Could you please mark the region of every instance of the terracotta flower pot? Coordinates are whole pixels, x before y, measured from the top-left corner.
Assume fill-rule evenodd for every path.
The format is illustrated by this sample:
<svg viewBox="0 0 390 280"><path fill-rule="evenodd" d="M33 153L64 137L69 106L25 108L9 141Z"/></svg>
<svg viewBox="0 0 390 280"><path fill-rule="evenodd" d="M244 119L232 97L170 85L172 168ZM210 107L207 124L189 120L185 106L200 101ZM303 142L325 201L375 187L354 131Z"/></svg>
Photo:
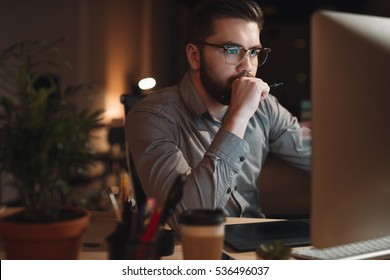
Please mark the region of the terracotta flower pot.
<svg viewBox="0 0 390 280"><path fill-rule="evenodd" d="M37 259L44 260L55 259L59 260L74 259L78 259L81 248L83 235L89 225L90 215L89 211L80 210L76 210L85 212L82 216L77 218L63 221L44 223L32 223L15 221L4 219L0 221L0 234L2 238L7 259L19 259L30 260Z"/></svg>

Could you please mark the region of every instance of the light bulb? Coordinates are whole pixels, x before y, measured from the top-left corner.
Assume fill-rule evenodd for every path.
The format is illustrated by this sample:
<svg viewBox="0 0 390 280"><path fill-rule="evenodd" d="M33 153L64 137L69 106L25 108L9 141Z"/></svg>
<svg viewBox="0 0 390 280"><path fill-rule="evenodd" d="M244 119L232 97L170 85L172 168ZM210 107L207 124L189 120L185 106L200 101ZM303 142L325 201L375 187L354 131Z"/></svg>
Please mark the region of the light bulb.
<svg viewBox="0 0 390 280"><path fill-rule="evenodd" d="M138 84L139 88L142 90L148 90L154 88L156 84L156 80L154 78L148 77L150 78L145 78L140 80Z"/></svg>

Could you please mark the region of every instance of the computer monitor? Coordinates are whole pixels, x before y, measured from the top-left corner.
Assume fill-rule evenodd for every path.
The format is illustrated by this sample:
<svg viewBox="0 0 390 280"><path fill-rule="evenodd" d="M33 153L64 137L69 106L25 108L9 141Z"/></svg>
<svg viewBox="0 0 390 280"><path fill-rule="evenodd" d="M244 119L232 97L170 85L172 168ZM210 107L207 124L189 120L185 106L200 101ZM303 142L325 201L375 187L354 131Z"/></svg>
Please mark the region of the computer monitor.
<svg viewBox="0 0 390 280"><path fill-rule="evenodd" d="M312 244L316 249L390 235L390 19L373 16L352 14L324 10L313 13L311 24L312 102L312 143L313 147L312 168L312 193L311 238Z"/></svg>

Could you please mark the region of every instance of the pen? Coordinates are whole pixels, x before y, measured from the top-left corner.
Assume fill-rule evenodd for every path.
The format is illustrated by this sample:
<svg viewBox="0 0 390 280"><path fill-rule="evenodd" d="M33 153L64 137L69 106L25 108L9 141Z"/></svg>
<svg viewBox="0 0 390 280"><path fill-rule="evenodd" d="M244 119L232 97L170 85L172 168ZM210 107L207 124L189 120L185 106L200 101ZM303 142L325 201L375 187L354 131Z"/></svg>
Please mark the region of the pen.
<svg viewBox="0 0 390 280"><path fill-rule="evenodd" d="M111 188L108 188L107 191L109 195L109 197L111 201L116 216L117 222L121 222L122 220L122 215L121 215L119 206L117 201L113 193L112 192Z"/></svg>
<svg viewBox="0 0 390 280"><path fill-rule="evenodd" d="M158 229L160 223L160 219L161 215L160 211L155 210L153 213L149 223L145 231L141 237L141 241L144 245L145 244L151 241L155 235Z"/></svg>
<svg viewBox="0 0 390 280"><path fill-rule="evenodd" d="M158 231L159 227L159 223L161 215L160 211L159 211L155 208L152 213L146 228L142 234L139 241L138 248L135 253L134 255L134 259L145 259L149 253L148 247L152 243L153 239Z"/></svg>
<svg viewBox="0 0 390 280"><path fill-rule="evenodd" d="M280 83L276 82L275 83L269 84L267 85L271 88L270 89L276 88L284 84L282 83L284 82L278 82Z"/></svg>
<svg viewBox="0 0 390 280"><path fill-rule="evenodd" d="M121 189L120 190L120 202L122 206L129 198L129 176L127 173L123 172L124 173L120 174Z"/></svg>

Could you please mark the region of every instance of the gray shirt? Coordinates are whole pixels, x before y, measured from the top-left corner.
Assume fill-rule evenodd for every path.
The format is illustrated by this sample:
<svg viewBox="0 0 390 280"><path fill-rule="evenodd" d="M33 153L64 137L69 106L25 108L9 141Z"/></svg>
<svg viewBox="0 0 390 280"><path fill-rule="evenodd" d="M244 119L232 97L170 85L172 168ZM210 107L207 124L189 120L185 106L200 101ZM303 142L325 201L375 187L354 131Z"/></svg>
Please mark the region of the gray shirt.
<svg viewBox="0 0 390 280"><path fill-rule="evenodd" d="M170 222L171 226L176 227L179 213L185 209L221 207L230 216L262 216L259 201L257 182L262 166L269 152L274 154L300 168L310 170L311 147L303 140L303 129L295 118L271 95L261 102L258 109L249 122L243 139L222 129L222 124L210 115L195 89L187 73L178 85L157 91L137 103L128 115L126 121L126 136L141 183L147 196L156 198L159 206L163 206L166 195L179 174L188 174L182 200Z"/></svg>

